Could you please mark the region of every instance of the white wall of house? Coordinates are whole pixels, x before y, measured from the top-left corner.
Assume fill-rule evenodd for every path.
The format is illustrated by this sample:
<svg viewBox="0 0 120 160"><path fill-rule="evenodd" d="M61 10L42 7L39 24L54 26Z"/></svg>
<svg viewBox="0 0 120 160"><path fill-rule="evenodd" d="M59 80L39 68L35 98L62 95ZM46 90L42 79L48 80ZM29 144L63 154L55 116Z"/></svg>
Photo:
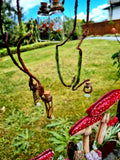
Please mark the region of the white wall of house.
<svg viewBox="0 0 120 160"><path fill-rule="evenodd" d="M112 2L110 3L112 4L120 2L120 0L108 0L108 3Z"/></svg>
<svg viewBox="0 0 120 160"><path fill-rule="evenodd" d="M120 19L120 6L116 7L115 7L112 12L112 20L119 19Z"/></svg>

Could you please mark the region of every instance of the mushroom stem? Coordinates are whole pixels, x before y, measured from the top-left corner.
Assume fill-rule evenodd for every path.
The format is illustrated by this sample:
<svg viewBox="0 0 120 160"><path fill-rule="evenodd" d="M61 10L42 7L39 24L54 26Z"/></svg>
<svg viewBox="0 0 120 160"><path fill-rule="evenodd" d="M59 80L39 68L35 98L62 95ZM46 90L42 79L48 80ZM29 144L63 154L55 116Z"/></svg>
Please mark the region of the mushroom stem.
<svg viewBox="0 0 120 160"><path fill-rule="evenodd" d="M117 135L119 140L120 140L120 133L119 131Z"/></svg>
<svg viewBox="0 0 120 160"><path fill-rule="evenodd" d="M85 154L89 152L90 151L89 140L89 135L90 135L92 131L91 130L91 126L90 126L85 129L85 133L83 135L83 149Z"/></svg>
<svg viewBox="0 0 120 160"><path fill-rule="evenodd" d="M100 128L99 126L98 132L96 136L96 141L99 143L97 144L102 144L104 140L104 137L107 126L107 122L109 121L109 114L105 114L102 120L101 119Z"/></svg>
<svg viewBox="0 0 120 160"><path fill-rule="evenodd" d="M97 141L99 134L101 126L102 123L100 122L96 135L95 140Z"/></svg>

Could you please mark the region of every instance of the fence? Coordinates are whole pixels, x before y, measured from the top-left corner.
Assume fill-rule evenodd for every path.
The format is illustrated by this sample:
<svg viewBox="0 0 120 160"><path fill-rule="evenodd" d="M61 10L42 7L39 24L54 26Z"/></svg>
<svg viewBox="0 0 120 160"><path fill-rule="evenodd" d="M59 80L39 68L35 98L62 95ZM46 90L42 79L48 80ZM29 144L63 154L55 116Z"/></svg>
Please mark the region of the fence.
<svg viewBox="0 0 120 160"><path fill-rule="evenodd" d="M112 27L115 27L117 31L117 33L119 33L120 35L120 19L116 20L108 21L105 21L97 23L90 23L89 26L89 30L88 35L92 35L96 36L97 35L102 35L100 36L107 34L111 34L111 31ZM85 25L82 25L82 29L84 30L85 29Z"/></svg>

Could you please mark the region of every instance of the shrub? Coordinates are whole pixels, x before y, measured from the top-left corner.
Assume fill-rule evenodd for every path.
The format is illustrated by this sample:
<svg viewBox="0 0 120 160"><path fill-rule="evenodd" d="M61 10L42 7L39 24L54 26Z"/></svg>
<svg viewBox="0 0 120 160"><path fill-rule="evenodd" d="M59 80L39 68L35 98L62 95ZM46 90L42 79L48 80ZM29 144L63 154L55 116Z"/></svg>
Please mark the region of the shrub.
<svg viewBox="0 0 120 160"><path fill-rule="evenodd" d="M40 48L51 45L56 44L52 42L37 42L37 43L25 45L26 46L21 46L20 51L21 49L21 52L27 51L35 49ZM4 57L4 56L8 55L7 50L6 48L2 49L0 51L0 57ZM11 54L15 54L17 50L17 47L10 47Z"/></svg>

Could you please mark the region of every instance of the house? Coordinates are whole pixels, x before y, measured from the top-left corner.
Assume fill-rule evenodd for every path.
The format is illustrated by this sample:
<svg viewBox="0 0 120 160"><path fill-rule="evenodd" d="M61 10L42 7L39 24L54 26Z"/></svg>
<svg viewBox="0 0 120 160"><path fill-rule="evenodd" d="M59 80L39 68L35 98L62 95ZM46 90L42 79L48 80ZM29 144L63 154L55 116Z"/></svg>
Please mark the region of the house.
<svg viewBox="0 0 120 160"><path fill-rule="evenodd" d="M113 20L120 19L120 0L108 0L108 5L105 9L104 7L104 10L108 10L109 16L109 20Z"/></svg>
<svg viewBox="0 0 120 160"><path fill-rule="evenodd" d="M89 30L88 35L93 35L95 36L100 35L102 36L107 34L111 34L111 30L112 28L116 28L118 34L120 34L120 0L108 0L108 4L106 8L104 8L104 10L108 10L109 16L108 14L109 19L108 17L109 20L106 20L102 22L93 23L89 23L89 28L88 26ZM84 30L86 29L86 25L82 25L82 29Z"/></svg>

